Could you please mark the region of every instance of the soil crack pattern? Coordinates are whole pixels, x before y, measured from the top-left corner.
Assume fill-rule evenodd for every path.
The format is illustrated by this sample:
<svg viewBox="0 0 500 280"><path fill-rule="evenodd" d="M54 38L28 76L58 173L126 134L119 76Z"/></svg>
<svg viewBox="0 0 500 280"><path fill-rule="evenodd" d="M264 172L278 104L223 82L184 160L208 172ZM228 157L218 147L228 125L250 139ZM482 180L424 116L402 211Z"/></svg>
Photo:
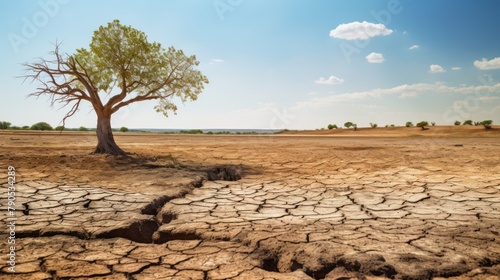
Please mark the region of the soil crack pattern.
<svg viewBox="0 0 500 280"><path fill-rule="evenodd" d="M494 279L500 275L500 245L498 241L500 209L500 174L477 179L477 184L466 183L456 176L437 175L417 176L422 171L409 168L363 174L354 179L344 175L320 175L259 181L243 178L237 182L220 180L241 178L241 172L222 166L206 176L213 181L196 182L190 190L175 197L119 191L86 185L69 186L40 181L19 182L16 203L23 206L16 213L16 244L17 252L16 279L157 279L370 279L429 279L443 277L456 277ZM0 279L9 279L6 264L2 264ZM365 185L382 186L365 190ZM3 223L9 217L2 212ZM6 239L6 233L2 232L0 238Z"/></svg>

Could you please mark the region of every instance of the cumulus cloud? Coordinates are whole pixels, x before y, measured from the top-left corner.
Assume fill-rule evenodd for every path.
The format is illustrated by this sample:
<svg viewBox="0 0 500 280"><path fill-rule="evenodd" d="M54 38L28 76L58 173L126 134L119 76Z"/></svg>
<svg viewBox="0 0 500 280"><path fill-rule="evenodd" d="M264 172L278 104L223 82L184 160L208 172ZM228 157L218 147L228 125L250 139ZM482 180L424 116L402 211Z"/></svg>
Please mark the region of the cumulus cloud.
<svg viewBox="0 0 500 280"><path fill-rule="evenodd" d="M452 67L451 69L455 71L461 70L463 68L459 67Z"/></svg>
<svg viewBox="0 0 500 280"><path fill-rule="evenodd" d="M379 24L371 23L366 21L360 22L356 21L349 23L339 25L334 29L330 31L330 37L349 40L366 40L373 37L390 35L394 31L387 28L384 24L378 23Z"/></svg>
<svg viewBox="0 0 500 280"><path fill-rule="evenodd" d="M408 49L410 50L414 50L419 48L419 45L413 45Z"/></svg>
<svg viewBox="0 0 500 280"><path fill-rule="evenodd" d="M327 79L321 77L317 80L313 81L317 84L328 84L326 85L340 84L344 82L344 79L339 78L332 75Z"/></svg>
<svg viewBox="0 0 500 280"><path fill-rule="evenodd" d="M430 65L430 72L433 73L442 73L446 72L440 65L434 64L432 65Z"/></svg>
<svg viewBox="0 0 500 280"><path fill-rule="evenodd" d="M385 60L382 54L381 53L377 53L373 52L366 56L367 61L370 63L381 63Z"/></svg>
<svg viewBox="0 0 500 280"><path fill-rule="evenodd" d="M497 57L491 60L487 60L486 58L481 59L483 60L478 60L474 61L474 66L479 69L482 70L487 70L500 69L500 57Z"/></svg>

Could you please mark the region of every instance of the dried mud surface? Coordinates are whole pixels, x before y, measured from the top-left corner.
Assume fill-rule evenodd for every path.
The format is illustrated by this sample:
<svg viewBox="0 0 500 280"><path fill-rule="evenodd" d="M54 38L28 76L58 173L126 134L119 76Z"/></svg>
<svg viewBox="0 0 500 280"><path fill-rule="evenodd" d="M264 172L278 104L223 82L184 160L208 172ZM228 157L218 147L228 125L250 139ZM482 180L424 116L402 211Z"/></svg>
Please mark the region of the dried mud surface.
<svg viewBox="0 0 500 280"><path fill-rule="evenodd" d="M289 136L188 136L118 133L116 137L120 146L133 154L131 158L118 158L89 154L96 140L92 133L0 133L0 161L16 168L16 274L8 273L6 261L7 244L3 241L0 279L442 279L500 279L500 138L412 138ZM2 182L0 202L2 224L7 225L7 170L0 175ZM0 240L7 240L6 226L2 226Z"/></svg>

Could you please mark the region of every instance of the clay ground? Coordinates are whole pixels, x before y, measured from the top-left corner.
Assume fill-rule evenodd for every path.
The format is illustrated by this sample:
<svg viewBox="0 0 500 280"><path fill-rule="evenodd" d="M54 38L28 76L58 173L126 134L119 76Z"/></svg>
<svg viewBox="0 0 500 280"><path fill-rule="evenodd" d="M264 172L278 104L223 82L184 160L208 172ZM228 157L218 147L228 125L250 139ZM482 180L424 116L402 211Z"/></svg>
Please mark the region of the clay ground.
<svg viewBox="0 0 500 280"><path fill-rule="evenodd" d="M131 158L118 158L101 155L89 155L96 142L94 133L0 132L0 160L4 169L0 176L3 183L0 191L2 256L0 279L358 279L500 279L500 140L498 128L488 132L473 128L434 128L422 133L414 127L410 136L405 128L365 131L291 133L287 135L245 136L216 136L116 133L116 141L124 150L133 153ZM7 165L16 167L16 275L9 274L6 261L7 245ZM380 137L385 130L392 137Z"/></svg>

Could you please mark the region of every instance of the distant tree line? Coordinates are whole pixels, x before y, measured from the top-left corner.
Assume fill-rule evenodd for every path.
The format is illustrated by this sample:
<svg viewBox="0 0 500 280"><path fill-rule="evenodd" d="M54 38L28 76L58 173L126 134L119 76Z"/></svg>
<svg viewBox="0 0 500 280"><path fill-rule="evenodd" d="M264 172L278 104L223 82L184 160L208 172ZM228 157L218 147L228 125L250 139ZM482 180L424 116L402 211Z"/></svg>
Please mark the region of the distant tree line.
<svg viewBox="0 0 500 280"><path fill-rule="evenodd" d="M486 129L491 129L492 127L493 121L491 120L486 120L479 122L474 122L471 120L465 120L462 124L462 122L457 120L454 123L455 126L466 125L474 126L478 126L482 125ZM429 121L423 121L419 122L415 125L410 121L409 121L405 123L406 128L407 127L412 127L414 126L419 127L423 130L427 130L429 125ZM344 127L349 128L353 127L355 131L356 129L357 131L357 125L354 123L349 121L344 123ZM326 128L330 130L335 129L339 129L342 127L339 127L335 124L329 124ZM377 123L371 123L369 124L371 128L375 128L379 127ZM384 126L387 127L395 127L395 125L393 124L388 124ZM430 123L431 127L436 125L435 121Z"/></svg>
<svg viewBox="0 0 500 280"><path fill-rule="evenodd" d="M97 129L93 128L89 128L91 129L81 126L78 128L66 128L63 126L58 126L54 128L48 123L46 122L39 122L34 124L30 126L11 126L11 122L0 121L0 130L25 130L48 131L54 131L52 130L59 131L94 131ZM126 132L130 130L126 127L122 127L119 129L113 129L113 131L117 131Z"/></svg>

